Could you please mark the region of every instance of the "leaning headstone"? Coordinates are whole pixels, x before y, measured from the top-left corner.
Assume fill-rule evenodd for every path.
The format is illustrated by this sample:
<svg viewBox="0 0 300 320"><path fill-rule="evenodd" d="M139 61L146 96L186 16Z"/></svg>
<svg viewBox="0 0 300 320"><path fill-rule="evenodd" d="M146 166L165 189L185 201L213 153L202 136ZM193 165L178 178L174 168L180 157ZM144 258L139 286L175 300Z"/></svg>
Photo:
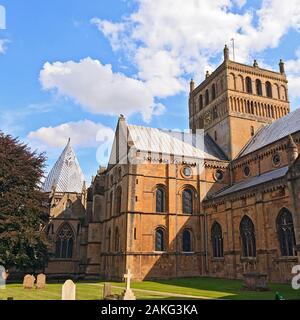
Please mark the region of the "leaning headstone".
<svg viewBox="0 0 300 320"><path fill-rule="evenodd" d="M104 283L103 292L103 299L104 299L112 295L112 288L110 283Z"/></svg>
<svg viewBox="0 0 300 320"><path fill-rule="evenodd" d="M32 289L34 286L35 281L35 277L32 275L26 274L28 275L25 275L23 282L23 288L26 289Z"/></svg>
<svg viewBox="0 0 300 320"><path fill-rule="evenodd" d="M62 289L62 300L76 300L76 286L72 280L68 280L63 284Z"/></svg>
<svg viewBox="0 0 300 320"><path fill-rule="evenodd" d="M36 285L36 289L44 289L46 285L46 278L45 274L39 274L37 277Z"/></svg>
<svg viewBox="0 0 300 320"><path fill-rule="evenodd" d="M122 293L121 298L121 300L136 300L136 298L133 292L130 287L131 279L133 276L129 268L126 275L125 273L124 277L126 282L126 290Z"/></svg>

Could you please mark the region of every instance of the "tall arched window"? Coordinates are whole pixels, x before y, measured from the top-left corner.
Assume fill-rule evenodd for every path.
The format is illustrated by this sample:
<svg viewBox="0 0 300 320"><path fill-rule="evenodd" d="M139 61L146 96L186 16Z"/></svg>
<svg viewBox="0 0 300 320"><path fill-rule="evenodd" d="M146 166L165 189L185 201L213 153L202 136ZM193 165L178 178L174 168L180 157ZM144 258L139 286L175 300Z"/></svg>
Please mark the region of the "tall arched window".
<svg viewBox="0 0 300 320"><path fill-rule="evenodd" d="M183 232L182 239L182 248L183 252L191 252L192 250L191 232L187 229L186 228Z"/></svg>
<svg viewBox="0 0 300 320"><path fill-rule="evenodd" d="M165 231L161 228L157 228L155 232L155 251L165 251Z"/></svg>
<svg viewBox="0 0 300 320"><path fill-rule="evenodd" d="M277 230L281 253L282 256L294 256L295 254L294 246L295 244L295 237L293 221L292 215L288 209L284 208L279 212L277 219Z"/></svg>
<svg viewBox="0 0 300 320"><path fill-rule="evenodd" d="M156 212L162 213L165 212L166 208L165 207L166 200L165 202L165 191L162 187L158 187L156 190Z"/></svg>
<svg viewBox="0 0 300 320"><path fill-rule="evenodd" d="M190 189L184 189L182 193L182 208L184 214L192 214L193 212L193 191Z"/></svg>
<svg viewBox="0 0 300 320"><path fill-rule="evenodd" d="M56 258L67 259L71 259L73 255L73 251L74 235L73 231L69 224L65 223L59 230L57 235L56 238L56 252L55 256Z"/></svg>
<svg viewBox="0 0 300 320"><path fill-rule="evenodd" d="M209 103L209 93L208 88L205 92L205 105L208 105Z"/></svg>
<svg viewBox="0 0 300 320"><path fill-rule="evenodd" d="M110 216L114 215L113 214L113 193L111 190L110 197Z"/></svg>
<svg viewBox="0 0 300 320"><path fill-rule="evenodd" d="M214 83L212 86L212 99L213 101L216 97L216 87Z"/></svg>
<svg viewBox="0 0 300 320"><path fill-rule="evenodd" d="M256 91L257 95L262 96L262 85L261 80L257 79L256 82Z"/></svg>
<svg viewBox="0 0 300 320"><path fill-rule="evenodd" d="M266 83L266 93L267 97L272 98L272 86L270 82L268 80Z"/></svg>
<svg viewBox="0 0 300 320"><path fill-rule="evenodd" d="M111 229L109 228L107 235L107 249L109 253L111 250Z"/></svg>
<svg viewBox="0 0 300 320"><path fill-rule="evenodd" d="M115 252L119 252L120 250L120 236L118 227L116 227L115 232L115 238L114 242L115 246Z"/></svg>
<svg viewBox="0 0 300 320"><path fill-rule="evenodd" d="M256 257L256 247L255 230L254 225L252 221L248 216L244 216L240 224L240 231L242 246L242 253L243 257Z"/></svg>
<svg viewBox="0 0 300 320"><path fill-rule="evenodd" d="M218 222L214 222L211 229L211 234L213 253L213 257L219 258L224 256L223 249L223 241L222 230L221 226Z"/></svg>
<svg viewBox="0 0 300 320"><path fill-rule="evenodd" d="M201 94L199 97L199 109L202 110L203 108L203 97Z"/></svg>
<svg viewBox="0 0 300 320"><path fill-rule="evenodd" d="M253 91L252 88L252 81L250 77L246 77L246 89L247 93L251 93L251 95Z"/></svg>
<svg viewBox="0 0 300 320"><path fill-rule="evenodd" d="M117 191L116 192L116 199L115 203L116 207L116 213L117 215L121 213L122 197L122 191L121 187L118 187Z"/></svg>

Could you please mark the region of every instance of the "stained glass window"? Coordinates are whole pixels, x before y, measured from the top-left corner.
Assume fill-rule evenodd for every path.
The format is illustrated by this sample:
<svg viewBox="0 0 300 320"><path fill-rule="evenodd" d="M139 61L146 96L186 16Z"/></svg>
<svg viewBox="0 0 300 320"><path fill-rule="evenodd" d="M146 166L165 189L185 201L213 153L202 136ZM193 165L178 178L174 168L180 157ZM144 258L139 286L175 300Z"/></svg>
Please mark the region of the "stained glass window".
<svg viewBox="0 0 300 320"><path fill-rule="evenodd" d="M240 224L240 230L242 246L242 251L243 257L256 257L256 245L255 230L254 225L252 221L248 216L244 216Z"/></svg>
<svg viewBox="0 0 300 320"><path fill-rule="evenodd" d="M283 256L294 256L295 254L294 246L295 244L295 237L293 221L292 214L285 208L280 211L280 212L277 218L277 229L280 246L281 254Z"/></svg>
<svg viewBox="0 0 300 320"><path fill-rule="evenodd" d="M186 252L191 252L192 248L191 243L191 232L187 229L183 231L182 246L183 251Z"/></svg>
<svg viewBox="0 0 300 320"><path fill-rule="evenodd" d="M74 235L72 230L69 224L64 224L57 234L56 243L56 255L55 253L56 258L58 258L71 259L73 254L73 249Z"/></svg>
<svg viewBox="0 0 300 320"><path fill-rule="evenodd" d="M188 189L185 189L182 194L182 199L183 213L188 214L192 214L193 212L193 194L192 190Z"/></svg>
<svg viewBox="0 0 300 320"><path fill-rule="evenodd" d="M213 250L213 257L219 258L224 256L223 249L223 241L222 230L221 226L218 222L214 222L211 229L212 246Z"/></svg>
<svg viewBox="0 0 300 320"><path fill-rule="evenodd" d="M156 228L155 239L155 250L158 251L165 251L165 245L164 240L165 242L164 235L164 230L160 228L158 228L157 230Z"/></svg>

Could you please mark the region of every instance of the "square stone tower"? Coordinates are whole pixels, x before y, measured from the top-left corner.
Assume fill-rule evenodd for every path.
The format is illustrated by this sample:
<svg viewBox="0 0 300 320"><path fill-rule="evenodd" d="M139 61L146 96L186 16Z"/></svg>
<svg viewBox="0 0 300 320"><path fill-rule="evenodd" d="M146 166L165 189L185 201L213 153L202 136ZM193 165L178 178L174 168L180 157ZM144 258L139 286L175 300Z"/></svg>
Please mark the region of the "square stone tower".
<svg viewBox="0 0 300 320"><path fill-rule="evenodd" d="M261 127L289 113L290 109L288 98L288 82L285 74L284 63L280 59L279 68L279 72L263 69L259 67L255 59L253 66L246 65L229 60L229 49L225 45L224 52L224 61L212 74L206 73L206 79L196 88L193 79L190 84L189 111L189 122L191 130L204 129L218 145L228 157L231 160L236 157L247 143Z"/></svg>

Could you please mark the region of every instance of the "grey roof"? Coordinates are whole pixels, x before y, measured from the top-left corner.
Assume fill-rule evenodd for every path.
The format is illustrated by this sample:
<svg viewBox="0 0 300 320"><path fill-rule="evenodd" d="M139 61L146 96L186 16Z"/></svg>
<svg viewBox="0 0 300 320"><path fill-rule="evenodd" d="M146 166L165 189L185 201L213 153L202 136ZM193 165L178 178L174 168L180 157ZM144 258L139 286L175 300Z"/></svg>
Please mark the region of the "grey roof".
<svg viewBox="0 0 300 320"><path fill-rule="evenodd" d="M219 197L223 196L239 191L256 186L263 183L269 182L273 180L278 179L285 176L288 170L288 166L283 167L263 174L259 176L253 177L241 182L235 184L231 186L224 190L224 189L215 195L214 197Z"/></svg>
<svg viewBox="0 0 300 320"><path fill-rule="evenodd" d="M272 143L300 130L300 107L294 111L283 117L264 127L259 131L257 133L241 153L238 157L246 155Z"/></svg>
<svg viewBox="0 0 300 320"><path fill-rule="evenodd" d="M84 176L81 169L78 161L71 145L70 138L68 143L57 161L54 166L51 170L43 185L42 190L45 192L50 192L54 187L56 192L74 192L81 193L83 188L84 182Z"/></svg>
<svg viewBox="0 0 300 320"><path fill-rule="evenodd" d="M194 135L186 133L170 131L147 127L131 125L128 126L130 137L134 145L138 150L156 153L170 154L192 158L216 160L227 160L225 156L219 148L215 144L209 136L204 136L200 134ZM193 141L191 141L196 137L196 148Z"/></svg>

